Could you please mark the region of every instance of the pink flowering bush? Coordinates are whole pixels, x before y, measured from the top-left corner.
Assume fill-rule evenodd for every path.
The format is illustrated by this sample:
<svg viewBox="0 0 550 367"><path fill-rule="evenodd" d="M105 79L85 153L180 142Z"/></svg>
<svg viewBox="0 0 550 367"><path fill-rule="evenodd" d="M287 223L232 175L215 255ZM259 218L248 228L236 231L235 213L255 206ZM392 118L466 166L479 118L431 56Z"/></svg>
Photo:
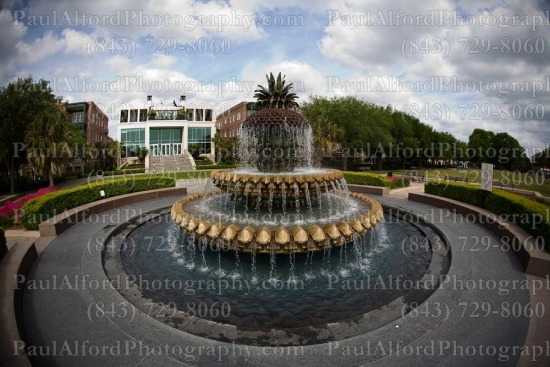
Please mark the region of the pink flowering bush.
<svg viewBox="0 0 550 367"><path fill-rule="evenodd" d="M389 181L393 182L397 180L397 178L393 176L386 176L386 177Z"/></svg>
<svg viewBox="0 0 550 367"><path fill-rule="evenodd" d="M47 187L45 188L40 188L37 192L25 195L20 197L15 201L7 201L0 209L0 216L5 217L11 217L15 215L19 210L22 206L30 200L35 198L40 197L46 194L58 190L53 187Z"/></svg>

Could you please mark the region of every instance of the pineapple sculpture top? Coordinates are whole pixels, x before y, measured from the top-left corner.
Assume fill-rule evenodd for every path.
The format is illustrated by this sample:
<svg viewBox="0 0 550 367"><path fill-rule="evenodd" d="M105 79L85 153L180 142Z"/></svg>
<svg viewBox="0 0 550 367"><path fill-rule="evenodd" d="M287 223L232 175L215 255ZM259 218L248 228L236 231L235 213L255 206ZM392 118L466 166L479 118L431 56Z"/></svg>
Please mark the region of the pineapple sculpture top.
<svg viewBox="0 0 550 367"><path fill-rule="evenodd" d="M291 91L293 83L286 84L285 77L279 73L276 78L272 74L266 75L267 83L267 88L261 85L255 90L256 106L257 111L246 119L242 126L239 153L242 165L249 168L254 168L263 173L277 173L292 172L297 167L311 167L312 153L312 135L311 128L305 117L298 112L299 106L295 100L299 97Z"/></svg>
<svg viewBox="0 0 550 367"><path fill-rule="evenodd" d="M281 77L280 71L276 80L272 73L266 76L268 84L268 89L261 85L258 85L259 89L255 90L254 98L257 98L256 109L277 108L281 108L290 109L299 107L298 103L294 101L299 97L289 90L293 87L293 82L286 85L285 76Z"/></svg>

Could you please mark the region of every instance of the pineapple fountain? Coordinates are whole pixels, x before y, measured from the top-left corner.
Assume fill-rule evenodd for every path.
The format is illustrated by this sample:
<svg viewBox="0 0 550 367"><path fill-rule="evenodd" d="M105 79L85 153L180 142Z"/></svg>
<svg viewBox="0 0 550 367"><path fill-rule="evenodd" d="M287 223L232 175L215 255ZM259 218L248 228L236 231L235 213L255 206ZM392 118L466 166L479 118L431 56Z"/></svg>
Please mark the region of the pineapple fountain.
<svg viewBox="0 0 550 367"><path fill-rule="evenodd" d="M268 89L260 85L255 94L257 111L246 119L241 128L239 153L242 167L234 170L216 170L210 175L218 190L187 196L173 205L171 212L172 220L189 236L216 249L229 250L247 253L267 253L272 255L314 252L344 245L363 235L382 218L383 212L379 203L366 195L348 192L343 173L337 170L312 168L313 147L311 127L303 115L298 112L297 95L289 91L293 83L287 84L279 72L277 79L271 74L267 77Z"/></svg>
<svg viewBox="0 0 550 367"><path fill-rule="evenodd" d="M158 319L175 328L210 339L265 345L313 344L331 340L330 324L350 319L349 336L363 332L363 327L356 327L354 319L403 297L417 301L420 296L408 294L408 289L401 287L379 287L380 279L414 282L422 278L432 263L430 245L438 236L425 225L404 220L389 207L384 215L380 203L365 195L348 192L342 171L315 168L312 164L313 147L311 126L299 112L291 86L280 75L268 77L268 87L256 89L257 109L243 124L240 136L240 167L232 170L218 170L211 173L212 189L200 194L189 195L173 204L167 213L164 208L154 217L146 216L123 229L122 244L104 257L111 277L126 275L140 282L130 281L133 286L119 291L145 312L151 312L147 305L154 304L160 315ZM180 286L146 287L161 281ZM380 318L381 324L390 316Z"/></svg>

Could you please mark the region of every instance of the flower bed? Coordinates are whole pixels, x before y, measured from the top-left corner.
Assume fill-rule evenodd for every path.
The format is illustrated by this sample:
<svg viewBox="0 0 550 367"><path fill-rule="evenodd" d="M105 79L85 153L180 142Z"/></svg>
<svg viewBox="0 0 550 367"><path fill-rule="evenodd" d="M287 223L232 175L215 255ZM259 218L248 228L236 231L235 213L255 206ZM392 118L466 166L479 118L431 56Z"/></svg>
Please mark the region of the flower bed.
<svg viewBox="0 0 550 367"><path fill-rule="evenodd" d="M19 212L22 206L26 204L30 200L43 196L47 194L59 190L54 187L48 187L46 188L40 188L37 192L24 195L13 201L8 200L0 209L0 227L8 227L15 223L19 221ZM14 218L17 213L18 217Z"/></svg>

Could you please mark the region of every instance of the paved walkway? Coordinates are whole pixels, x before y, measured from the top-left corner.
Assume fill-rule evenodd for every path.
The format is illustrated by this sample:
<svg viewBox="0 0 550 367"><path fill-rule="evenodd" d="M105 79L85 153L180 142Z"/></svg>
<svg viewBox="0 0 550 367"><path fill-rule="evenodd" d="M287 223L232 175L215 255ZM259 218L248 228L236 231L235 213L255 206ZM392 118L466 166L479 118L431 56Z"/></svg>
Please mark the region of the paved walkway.
<svg viewBox="0 0 550 367"><path fill-rule="evenodd" d="M356 366L368 364L378 366L516 366L526 337L529 319L524 313L510 314L511 307L526 309L530 301L528 289L522 288L526 278L514 253L501 250L499 238L481 227L467 222L460 216L448 217L442 210L406 200L398 193L385 197L376 197L383 204L432 219L451 245L452 258L448 281L435 291L418 312L356 337L336 342L300 347L280 348L247 346L213 341L178 331L140 312L109 286L102 264L99 240L105 238L117 224L139 211L146 211L169 205L175 201L175 197L139 203L105 213L104 219L116 214L117 221L77 224L53 240L40 256L28 279L36 286L25 293L25 322L31 350L39 354L34 360L41 366L213 366ZM59 287L59 282L66 277L75 287ZM484 240L484 251L476 251L476 238ZM201 190L197 184L193 190Z"/></svg>
<svg viewBox="0 0 550 367"><path fill-rule="evenodd" d="M411 182L411 186L404 188L394 189L389 191L389 196L403 199L407 199L410 192L421 193L425 192L424 191L424 183L419 183Z"/></svg>

